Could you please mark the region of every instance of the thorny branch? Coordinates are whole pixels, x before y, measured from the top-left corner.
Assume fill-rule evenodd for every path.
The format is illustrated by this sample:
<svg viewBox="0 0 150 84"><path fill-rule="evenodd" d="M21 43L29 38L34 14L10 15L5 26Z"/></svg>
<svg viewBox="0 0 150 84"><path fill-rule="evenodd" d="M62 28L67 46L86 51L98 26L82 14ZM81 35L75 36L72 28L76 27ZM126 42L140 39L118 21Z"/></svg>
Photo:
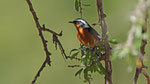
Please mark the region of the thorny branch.
<svg viewBox="0 0 150 84"><path fill-rule="evenodd" d="M58 34L51 30L47 28L46 29L44 24L42 28L40 28L41 31L45 31L49 32L53 34L53 42L55 45L56 50L57 49L57 45L59 45L59 47L63 56L65 56L66 59L68 57L65 52L64 48L63 48L61 43L60 42L58 38L58 36L62 36L62 31Z"/></svg>
<svg viewBox="0 0 150 84"><path fill-rule="evenodd" d="M111 54L110 46L108 42L107 29L107 25L105 19L106 16L103 11L102 0L97 0L97 9L99 17L99 22L98 22L102 30L103 45L105 50L106 56L105 62L105 66L107 74L106 76L105 74L105 84L112 84L112 67L111 62L109 58ZM100 24L103 23L104 23L104 25Z"/></svg>
<svg viewBox="0 0 150 84"><path fill-rule="evenodd" d="M43 70L47 63L50 67L51 64L49 63L51 63L50 58L51 53L49 52L47 46L47 42L44 37L42 31L40 30L41 26L38 20L38 18L35 11L34 10L31 2L29 1L31 0L26 0L28 4L30 10L32 14L38 30L39 31L39 35L42 41L44 48L44 50L46 54L46 58L38 72L35 77L33 81L32 80L32 84L34 84L39 76L40 76L41 71Z"/></svg>
<svg viewBox="0 0 150 84"><path fill-rule="evenodd" d="M51 66L50 62L51 64L50 57L51 53L48 51L47 44L48 41L44 38L42 31L47 31L51 33L52 35L53 33L53 41L57 48L57 44L58 44L63 55L67 58L69 58L69 56L67 56L64 50L64 49L61 44L60 41L59 41L57 36L62 36L62 32L59 33L59 34L47 28L46 29L44 24L42 28L38 20L38 18L34 9L30 0L26 0L28 4L30 10L32 14L38 30L39 31L39 35L42 41L45 53L46 53L46 58L41 67L34 78L34 81L33 79L32 84L36 84L35 83L37 79L40 75L40 74L46 65L47 63L50 67Z"/></svg>

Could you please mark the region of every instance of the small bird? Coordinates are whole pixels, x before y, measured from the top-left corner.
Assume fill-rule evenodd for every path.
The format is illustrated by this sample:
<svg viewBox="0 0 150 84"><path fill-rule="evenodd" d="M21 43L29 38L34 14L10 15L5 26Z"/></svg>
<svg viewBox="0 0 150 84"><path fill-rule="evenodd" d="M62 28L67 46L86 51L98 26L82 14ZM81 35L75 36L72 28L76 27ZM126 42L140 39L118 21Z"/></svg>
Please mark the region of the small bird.
<svg viewBox="0 0 150 84"><path fill-rule="evenodd" d="M96 30L91 27L85 20L81 18L77 18L77 19L73 21L69 21L69 23L73 23L75 25L77 32L77 36L79 40L85 47L90 48L91 48L99 44L100 42L101 40L102 42L102 39L100 35L96 32Z"/></svg>

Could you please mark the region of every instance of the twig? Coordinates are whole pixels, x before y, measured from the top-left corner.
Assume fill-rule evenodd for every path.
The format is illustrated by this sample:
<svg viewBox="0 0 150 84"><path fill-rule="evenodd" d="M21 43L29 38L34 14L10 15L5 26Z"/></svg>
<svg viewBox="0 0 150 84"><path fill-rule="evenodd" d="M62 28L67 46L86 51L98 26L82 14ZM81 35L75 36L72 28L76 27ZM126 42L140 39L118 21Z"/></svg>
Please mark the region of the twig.
<svg viewBox="0 0 150 84"><path fill-rule="evenodd" d="M39 31L39 35L42 41L45 53L46 54L46 58L38 72L34 78L34 81L33 79L32 84L34 84L39 76L40 76L40 74L44 68L47 63L50 67L51 66L50 62L51 64L50 57L51 53L49 52L47 46L47 42L44 37L42 31L40 30L41 26L38 20L38 18L34 9L33 10L32 2L31 4L30 0L26 0L28 4L30 10L32 14L38 30Z"/></svg>
<svg viewBox="0 0 150 84"><path fill-rule="evenodd" d="M35 84L35 83L37 79L40 75L41 72L44 68L47 62L46 60L45 60L41 67L34 78L31 84Z"/></svg>
<svg viewBox="0 0 150 84"><path fill-rule="evenodd" d="M80 61L82 59L78 58L67 56L67 59L72 59L70 60L74 59Z"/></svg>
<svg viewBox="0 0 150 84"><path fill-rule="evenodd" d="M60 42L57 37L58 36L62 36L62 30L59 34L47 28L46 29L44 24L42 28L38 20L38 18L35 11L34 10L31 2L29 1L31 0L26 0L29 6L31 12L35 21L37 28L39 32L39 37L40 35L43 44L46 55L46 58L38 72L35 77L33 81L32 80L32 84L34 84L39 76L40 76L41 71L43 70L46 64L51 65L50 63L51 61L50 60L50 56L51 54L48 50L47 46L47 42L44 37L42 31L47 31L53 34L53 41L55 44L56 46L58 42L60 49L61 50L63 55L66 57L67 57L63 48Z"/></svg>
<svg viewBox="0 0 150 84"><path fill-rule="evenodd" d="M144 70L141 71L141 72L145 77L147 80L147 84L150 84L150 77L146 71Z"/></svg>
<svg viewBox="0 0 150 84"><path fill-rule="evenodd" d="M91 79L92 78L88 77L88 83L91 84Z"/></svg>
<svg viewBox="0 0 150 84"><path fill-rule="evenodd" d="M103 11L102 0L97 0L97 7L99 18L99 24L101 24L100 27L101 27L102 31L103 45L105 50L106 56L105 62L105 66L107 74L105 76L105 84L112 84L112 77L111 79L112 75L112 67L111 62L109 58L111 54L110 46L108 42L107 29L107 25L105 19L106 16ZM102 23L101 25L102 21L104 24L104 26Z"/></svg>
<svg viewBox="0 0 150 84"><path fill-rule="evenodd" d="M68 65L68 67L73 67L71 68L78 67L87 67L91 65Z"/></svg>
<svg viewBox="0 0 150 84"><path fill-rule="evenodd" d="M138 81L139 74L141 71L142 70L136 69L136 71L134 79L133 84L137 84L137 79Z"/></svg>
<svg viewBox="0 0 150 84"><path fill-rule="evenodd" d="M48 28L47 27L46 29L44 24L42 25L44 26L39 28L43 31L46 31L51 33L57 36L62 36L62 30L59 34L53 31Z"/></svg>
<svg viewBox="0 0 150 84"><path fill-rule="evenodd" d="M80 59L78 58L74 58L66 55L65 51L62 45L57 36L53 34L53 42L55 45L55 46L57 50L57 45L58 45L62 55L63 56L67 59L69 58L70 59L75 59L80 61Z"/></svg>
<svg viewBox="0 0 150 84"><path fill-rule="evenodd" d="M79 0L79 4L80 12L80 16L82 19L82 7L81 0Z"/></svg>
<svg viewBox="0 0 150 84"><path fill-rule="evenodd" d="M44 24L42 28L39 28L43 31L46 31L52 33L53 35L53 42L55 45L56 51L57 49L57 44L59 46L62 56L63 56L67 59L70 58L71 59L75 59L80 61L80 59L78 58L73 58L69 56L67 56L63 47L57 36L62 36L62 30L59 34L47 28L46 29Z"/></svg>
<svg viewBox="0 0 150 84"><path fill-rule="evenodd" d="M136 71L134 79L133 84L137 84L138 76L139 78L140 73L144 75L147 80L147 84L150 84L150 78L148 74L144 69L143 71L143 68L147 68L148 67L144 65L143 62L143 57L145 53L145 47L147 43L147 40L146 39L142 39L140 49L141 56L137 58L139 59L136 60L138 60L136 64L137 64ZM138 3L136 11L136 17L141 19L141 18L144 20L144 24L142 26L142 34L145 34L147 31L147 25L148 11L148 4L147 6L148 1L146 0L144 0L143 3Z"/></svg>

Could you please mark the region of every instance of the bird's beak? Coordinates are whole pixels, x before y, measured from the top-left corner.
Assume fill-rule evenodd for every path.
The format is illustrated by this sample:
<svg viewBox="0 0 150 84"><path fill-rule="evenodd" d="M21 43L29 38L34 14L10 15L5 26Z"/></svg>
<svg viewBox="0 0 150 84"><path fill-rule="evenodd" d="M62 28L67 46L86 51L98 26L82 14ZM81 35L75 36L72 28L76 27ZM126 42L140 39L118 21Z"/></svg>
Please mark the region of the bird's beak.
<svg viewBox="0 0 150 84"><path fill-rule="evenodd" d="M69 21L69 23L75 23L73 21Z"/></svg>

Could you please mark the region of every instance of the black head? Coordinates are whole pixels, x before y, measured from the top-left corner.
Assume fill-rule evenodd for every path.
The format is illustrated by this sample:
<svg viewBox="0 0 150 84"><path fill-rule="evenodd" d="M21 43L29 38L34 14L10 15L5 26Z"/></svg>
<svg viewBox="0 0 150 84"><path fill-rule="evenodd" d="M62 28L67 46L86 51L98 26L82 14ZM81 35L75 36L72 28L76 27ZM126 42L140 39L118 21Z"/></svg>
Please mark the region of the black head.
<svg viewBox="0 0 150 84"><path fill-rule="evenodd" d="M69 21L69 23L74 23L72 24L79 25L81 27L86 29L87 28L91 28L91 27L84 19L80 18L77 19L73 21Z"/></svg>

